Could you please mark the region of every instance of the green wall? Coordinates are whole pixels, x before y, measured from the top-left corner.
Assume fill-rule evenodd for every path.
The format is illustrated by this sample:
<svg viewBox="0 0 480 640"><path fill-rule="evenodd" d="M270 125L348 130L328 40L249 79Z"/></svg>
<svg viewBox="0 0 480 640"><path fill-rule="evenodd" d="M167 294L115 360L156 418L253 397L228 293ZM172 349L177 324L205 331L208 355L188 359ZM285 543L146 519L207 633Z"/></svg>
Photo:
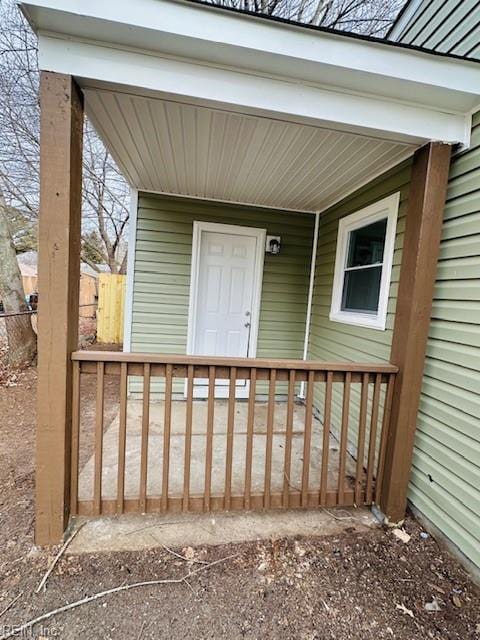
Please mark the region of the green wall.
<svg viewBox="0 0 480 640"><path fill-rule="evenodd" d="M281 236L282 244L280 256L265 255L257 352L257 357L286 358L302 358L303 353L314 222L314 215L198 201L139 193L135 263L131 350L135 351L185 354L187 345L188 311L193 225L194 220L265 228L268 234Z"/></svg>
<svg viewBox="0 0 480 640"><path fill-rule="evenodd" d="M467 558L480 567L480 112L473 117L471 146L468 150L455 155L451 165L435 291L417 430L409 496L412 504L455 544ZM479 29L472 26L480 24L480 5L474 0L451 3L438 0L423 0L415 14L398 39L442 52L468 56L480 61Z"/></svg>
<svg viewBox="0 0 480 640"><path fill-rule="evenodd" d="M414 14L405 26L397 40L406 43L445 53L476 58L480 58L480 40L479 36L480 12L480 6L476 0L422 0Z"/></svg>
<svg viewBox="0 0 480 640"><path fill-rule="evenodd" d="M400 165L369 184L323 214L320 219L310 338L309 343L309 359L333 362L385 362L389 361L405 225L405 216L411 170L410 161ZM340 219L399 191L400 201L386 327L384 331L335 322L329 320L332 297L338 225ZM356 445L360 398L360 384L353 384L352 389L349 428L349 445L351 454L356 456ZM332 426L334 432L338 431L341 418L343 384L334 385L332 412ZM316 410L322 415L323 409L323 388L319 387L315 397ZM382 392L381 403L382 409L384 400Z"/></svg>
<svg viewBox="0 0 480 640"><path fill-rule="evenodd" d="M418 421L409 497L413 504L447 536L472 561L480 567L480 112L474 118L471 149L455 156L451 166L432 314Z"/></svg>

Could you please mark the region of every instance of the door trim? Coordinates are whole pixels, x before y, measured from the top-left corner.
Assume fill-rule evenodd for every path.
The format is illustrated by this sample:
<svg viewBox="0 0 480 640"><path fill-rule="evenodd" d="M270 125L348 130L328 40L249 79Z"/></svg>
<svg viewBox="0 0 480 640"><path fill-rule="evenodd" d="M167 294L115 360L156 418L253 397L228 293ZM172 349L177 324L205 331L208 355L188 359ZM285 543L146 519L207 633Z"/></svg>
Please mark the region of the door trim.
<svg viewBox="0 0 480 640"><path fill-rule="evenodd" d="M192 260L190 278L187 347L187 355L194 355L197 314L197 304L201 240L203 232L210 232L255 237L257 242L256 249L253 282L251 318L251 331L247 357L256 357L257 347L261 299L265 251L266 229L200 221L193 221ZM240 392L244 389L237 389L237 397L245 397ZM248 384L246 390L248 395Z"/></svg>

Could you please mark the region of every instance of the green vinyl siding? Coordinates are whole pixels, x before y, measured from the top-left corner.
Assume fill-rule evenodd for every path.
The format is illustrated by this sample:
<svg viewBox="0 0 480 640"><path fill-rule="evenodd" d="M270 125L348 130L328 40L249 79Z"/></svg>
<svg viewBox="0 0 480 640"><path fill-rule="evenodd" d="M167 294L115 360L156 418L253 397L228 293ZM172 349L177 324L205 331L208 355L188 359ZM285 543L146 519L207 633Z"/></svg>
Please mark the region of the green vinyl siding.
<svg viewBox="0 0 480 640"><path fill-rule="evenodd" d="M419 413L409 494L412 504L441 531L476 565L480 567L480 111L473 116L471 145L468 150L455 154L451 164L440 251ZM474 0L458 2L440 2L436 0L424 0L397 39L402 42L417 44L445 53L453 53L480 60L480 5Z"/></svg>
<svg viewBox="0 0 480 640"><path fill-rule="evenodd" d="M185 354L187 347L188 313L193 227L193 221L204 221L266 229L268 234L281 236L281 253L276 256L265 254L257 350L257 357L286 358L302 358L303 353L313 234L315 217L309 214L214 203L140 193L138 203L131 346L132 351L175 354Z"/></svg>
<svg viewBox="0 0 480 640"><path fill-rule="evenodd" d="M396 39L401 42L423 47L443 53L448 53L480 60L480 6L476 0L423 0L415 12Z"/></svg>
<svg viewBox="0 0 480 640"><path fill-rule="evenodd" d="M454 156L451 167L437 275L417 429L409 496L411 502L473 562L480 566L480 112L473 117L472 145L470 149Z"/></svg>
<svg viewBox="0 0 480 640"><path fill-rule="evenodd" d="M405 225L405 216L411 170L411 161L404 163L378 178L323 214L320 218L310 336L309 341L309 359L333 362L385 362L389 361ZM400 199L386 327L384 331L336 322L329 320L332 297L338 228L338 220L399 191ZM355 454L360 397L360 384L352 385L349 431L350 451ZM332 429L337 432L341 420L342 402L342 384L334 385L332 404ZM316 410L322 413L323 399L323 388L319 388L315 397ZM380 402L383 407L383 394Z"/></svg>

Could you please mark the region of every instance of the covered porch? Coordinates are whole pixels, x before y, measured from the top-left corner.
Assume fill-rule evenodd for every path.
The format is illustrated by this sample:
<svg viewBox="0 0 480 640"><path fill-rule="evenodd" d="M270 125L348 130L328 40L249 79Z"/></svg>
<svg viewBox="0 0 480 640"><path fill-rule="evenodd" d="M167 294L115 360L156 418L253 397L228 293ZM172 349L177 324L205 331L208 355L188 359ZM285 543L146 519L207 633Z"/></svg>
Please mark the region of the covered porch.
<svg viewBox="0 0 480 640"><path fill-rule="evenodd" d="M143 0L134 7L104 2L87 15L74 12L63 0L37 1L22 5L39 35L42 75L39 355L39 409L37 467L37 543L57 543L72 516L138 512L233 510L377 504L390 520L400 521L404 514L451 147L469 144L467 124L480 74L475 64L358 38L309 29L188 2ZM77 351L77 335L83 107L132 186L124 353ZM201 282L199 224L210 233L225 233L218 225L241 227L247 239L234 257L252 263L250 298L233 278L225 300L240 301L238 309L213 328L206 323L215 279ZM381 252L374 258L378 237L368 239L366 263L350 265L339 250L341 221L360 212L371 225L380 221ZM96 408L86 427L82 403L82 381L95 376ZM357 282L346 299L346 270L376 268L378 284ZM113 378L118 389L118 411L113 420L105 420L105 381ZM219 329L231 328L220 341L206 339ZM344 228L347 253L356 228ZM280 244L278 256L264 242L270 238ZM347 304L358 308L353 322Z"/></svg>

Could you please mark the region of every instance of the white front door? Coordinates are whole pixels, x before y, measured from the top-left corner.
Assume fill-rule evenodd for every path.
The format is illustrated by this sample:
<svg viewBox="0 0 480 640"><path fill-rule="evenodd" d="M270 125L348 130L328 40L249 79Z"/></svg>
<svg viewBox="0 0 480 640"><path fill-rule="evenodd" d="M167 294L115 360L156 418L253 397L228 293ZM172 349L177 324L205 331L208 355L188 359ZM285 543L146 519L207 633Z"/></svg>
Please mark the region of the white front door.
<svg viewBox="0 0 480 640"><path fill-rule="evenodd" d="M264 247L264 230L207 223L196 223L192 271L192 302L190 310L189 327L191 334L190 352L196 355L244 357L255 355L259 303ZM208 380L195 379L195 395L199 397L206 396ZM216 380L216 396L228 396L228 380ZM243 397L248 389L245 381L238 381L237 386L237 397Z"/></svg>

